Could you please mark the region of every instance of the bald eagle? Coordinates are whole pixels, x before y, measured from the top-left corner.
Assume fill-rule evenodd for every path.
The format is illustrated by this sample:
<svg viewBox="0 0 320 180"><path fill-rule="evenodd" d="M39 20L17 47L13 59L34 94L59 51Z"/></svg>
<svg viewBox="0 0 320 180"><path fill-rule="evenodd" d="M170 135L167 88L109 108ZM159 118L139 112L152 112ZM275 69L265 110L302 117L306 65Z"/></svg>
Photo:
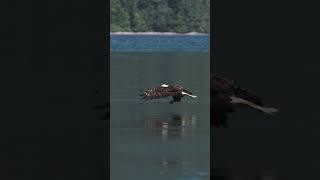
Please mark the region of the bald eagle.
<svg viewBox="0 0 320 180"><path fill-rule="evenodd" d="M194 95L189 91L182 86L177 84L178 85L171 86L173 85L162 84L162 85L149 89L145 90L140 96L142 96L142 99L146 100L153 99L157 99L172 96L173 100L168 103L172 104L176 102L180 102L182 97L187 96L194 98L198 97Z"/></svg>
<svg viewBox="0 0 320 180"><path fill-rule="evenodd" d="M211 122L214 126L218 127L222 125L226 127L227 114L234 112L236 108L241 107L248 107L257 110L262 113L267 114L273 115L279 111L275 108L265 107L261 98L252 93L246 89L240 87L233 81L223 77L213 74L210 79L211 93L210 91L211 97L211 112L213 120Z"/></svg>

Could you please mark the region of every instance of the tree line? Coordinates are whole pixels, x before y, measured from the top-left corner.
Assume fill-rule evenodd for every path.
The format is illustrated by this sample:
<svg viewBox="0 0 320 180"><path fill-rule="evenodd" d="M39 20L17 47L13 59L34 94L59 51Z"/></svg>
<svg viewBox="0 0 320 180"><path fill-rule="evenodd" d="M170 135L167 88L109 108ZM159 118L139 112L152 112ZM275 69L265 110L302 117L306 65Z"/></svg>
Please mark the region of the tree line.
<svg viewBox="0 0 320 180"><path fill-rule="evenodd" d="M155 32L176 32L180 33L195 32L208 33L210 30L210 21L209 17L210 11L210 0L111 0L110 5L111 9L110 28L111 32L146 32L150 31Z"/></svg>

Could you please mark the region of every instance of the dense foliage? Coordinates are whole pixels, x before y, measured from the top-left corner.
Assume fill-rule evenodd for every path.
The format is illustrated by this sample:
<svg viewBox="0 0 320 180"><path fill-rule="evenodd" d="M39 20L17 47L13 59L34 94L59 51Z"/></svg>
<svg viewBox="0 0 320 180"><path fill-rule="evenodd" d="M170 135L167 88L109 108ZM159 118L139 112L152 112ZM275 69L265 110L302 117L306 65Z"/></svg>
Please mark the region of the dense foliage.
<svg viewBox="0 0 320 180"><path fill-rule="evenodd" d="M157 32L176 32L180 33L193 32L198 32L205 33L209 32L210 22L209 18L210 0L111 0L111 32L146 32L150 31Z"/></svg>

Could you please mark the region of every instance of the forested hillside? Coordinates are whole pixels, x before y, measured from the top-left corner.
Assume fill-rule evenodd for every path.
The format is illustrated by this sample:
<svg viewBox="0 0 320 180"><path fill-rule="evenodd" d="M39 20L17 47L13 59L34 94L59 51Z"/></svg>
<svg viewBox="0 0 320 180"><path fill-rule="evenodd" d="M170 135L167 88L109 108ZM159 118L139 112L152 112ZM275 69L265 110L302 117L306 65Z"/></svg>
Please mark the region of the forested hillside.
<svg viewBox="0 0 320 180"><path fill-rule="evenodd" d="M209 32L210 22L209 16L210 6L210 0L111 0L111 25L110 23L111 32L146 32L150 31L155 32L176 32L180 33L193 32L198 32L205 33Z"/></svg>

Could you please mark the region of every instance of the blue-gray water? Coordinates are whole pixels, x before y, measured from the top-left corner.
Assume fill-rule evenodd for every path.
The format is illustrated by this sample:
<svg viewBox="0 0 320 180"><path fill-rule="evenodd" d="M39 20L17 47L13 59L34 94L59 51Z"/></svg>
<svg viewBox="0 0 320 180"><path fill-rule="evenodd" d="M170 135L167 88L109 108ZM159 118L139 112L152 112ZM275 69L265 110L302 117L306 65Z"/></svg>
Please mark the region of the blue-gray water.
<svg viewBox="0 0 320 180"><path fill-rule="evenodd" d="M196 51L209 52L210 46L210 35L111 35L111 41L110 39L111 46L111 50L114 51L160 51Z"/></svg>
<svg viewBox="0 0 320 180"><path fill-rule="evenodd" d="M149 180L166 179L188 179L199 180L209 179L210 173L210 144L209 83L209 53L196 51L190 52L173 51L169 52L165 51L149 52L119 52L111 51L111 70L110 87L111 112L110 127L110 171L112 180L143 179ZM140 91L159 85L163 83L171 84L180 83L200 98L195 99L184 97L180 103L169 105L170 98L161 99L149 101L142 101L139 96Z"/></svg>

